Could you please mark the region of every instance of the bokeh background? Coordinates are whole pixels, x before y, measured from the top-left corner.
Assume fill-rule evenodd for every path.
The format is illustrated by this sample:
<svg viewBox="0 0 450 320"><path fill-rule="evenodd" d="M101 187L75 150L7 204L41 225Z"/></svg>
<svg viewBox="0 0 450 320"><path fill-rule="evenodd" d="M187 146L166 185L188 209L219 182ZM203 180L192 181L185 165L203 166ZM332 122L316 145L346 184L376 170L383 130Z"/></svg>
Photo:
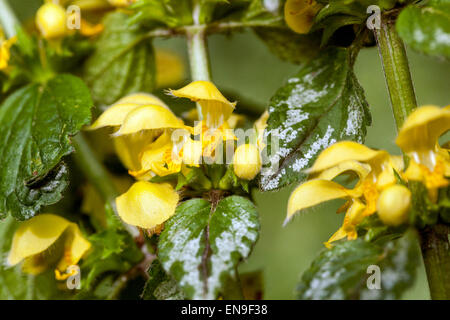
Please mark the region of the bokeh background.
<svg viewBox="0 0 450 320"><path fill-rule="evenodd" d="M337 229L342 224L343 216L335 214L338 204L332 202L318 207L298 216L284 228L282 224L285 219L287 200L295 185L281 191L264 193L255 191L255 198L260 212L262 228L259 240L250 258L239 267L242 272L260 270L264 273L265 299L294 299L294 289L303 271L307 269L320 250L324 249L323 244ZM231 35L214 35L209 38L209 48L212 66L213 80L222 89L238 93L244 99L252 102L263 112L270 98L283 82L298 71L298 66L283 61L272 55L264 44L251 32L243 32ZM394 142L396 133L387 90L378 53L376 48L362 49L357 59L355 72L365 91L373 117L373 123L368 132L366 143L370 147L387 149L390 153L401 154ZM408 51L411 71L419 105L432 104L443 106L450 103L450 87L449 83L450 63ZM418 279L403 297L406 299L430 299L423 262L418 267ZM29 20L42 2L41 0L8 0L22 21ZM154 42L156 47L173 49L182 56L187 66L186 45L182 38L159 39ZM240 112L238 103L236 113Z"/></svg>

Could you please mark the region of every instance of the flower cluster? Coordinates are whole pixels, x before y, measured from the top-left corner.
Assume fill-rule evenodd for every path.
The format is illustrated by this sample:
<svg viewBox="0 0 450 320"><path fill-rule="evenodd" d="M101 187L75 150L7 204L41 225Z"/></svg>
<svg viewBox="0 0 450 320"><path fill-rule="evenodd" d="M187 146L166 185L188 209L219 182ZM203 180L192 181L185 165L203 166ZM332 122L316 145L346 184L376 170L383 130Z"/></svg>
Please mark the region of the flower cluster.
<svg viewBox="0 0 450 320"><path fill-rule="evenodd" d="M87 130L95 130L105 127L112 127L114 131L112 137L116 152L122 162L132 176L138 180L123 194L116 199L117 210L120 217L127 223L151 231L160 230L163 223L173 215L180 199L179 194L171 181L188 181L192 176L198 175L193 187L207 193L210 188L229 189L237 179L248 180L254 179L261 169L260 147L256 141L252 144L243 144L235 149L236 138L232 130L242 117L232 114L236 104L227 100L212 82L206 81L195 81L178 90L169 90L168 94L180 98L186 98L199 104L202 121L196 121L194 126L185 125L183 121L175 115L165 103L153 95L140 93L132 94L123 98L105 110ZM223 169L223 149L231 149L234 154L228 169ZM260 132L264 130L266 115L256 123ZM196 116L198 112L192 111L189 116ZM209 165L218 164L218 168ZM165 178L163 183L160 178Z"/></svg>
<svg viewBox="0 0 450 320"><path fill-rule="evenodd" d="M411 205L411 191L403 184L409 181L419 181L427 188L430 202L437 202L438 189L449 186L450 168L450 160L448 144L439 145L439 138L450 129L450 107L441 108L434 106L423 106L412 113L405 122L398 135L396 143L409 158L409 164L405 169L402 157L389 155L385 150L374 150L358 143L345 141L333 144L319 155L313 166L309 169L310 179L295 189L289 200L288 206L287 221L299 211L333 199L346 199L347 201L337 212L346 212L342 227L324 244L329 248L331 242L346 238L350 240L357 238L357 227L365 218L377 212L380 219L384 224L391 226L398 226L408 221L408 215ZM333 180L340 175L349 173L356 174L359 180L353 188L346 188Z"/></svg>

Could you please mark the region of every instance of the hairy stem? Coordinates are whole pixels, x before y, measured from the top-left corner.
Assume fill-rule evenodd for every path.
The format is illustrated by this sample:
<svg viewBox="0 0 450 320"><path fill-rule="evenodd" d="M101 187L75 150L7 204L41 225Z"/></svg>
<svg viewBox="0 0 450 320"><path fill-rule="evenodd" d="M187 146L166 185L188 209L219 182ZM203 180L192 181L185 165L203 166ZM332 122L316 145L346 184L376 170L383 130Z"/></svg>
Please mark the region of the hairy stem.
<svg viewBox="0 0 450 320"><path fill-rule="evenodd" d="M400 129L408 115L417 107L417 104L405 49L404 45L397 33L395 29L395 20L392 20L390 17L384 16L381 22L381 28L375 32L375 34L382 62L392 108L396 123Z"/></svg>
<svg viewBox="0 0 450 320"><path fill-rule="evenodd" d="M9 38L13 37L16 33L16 27L19 26L19 22L11 8L7 0L0 0L0 23L3 28L6 35Z"/></svg>
<svg viewBox="0 0 450 320"><path fill-rule="evenodd" d="M194 28L186 30L186 34L190 67L191 75L191 79L194 81L202 80L209 81L211 80L209 56L208 52L206 34L206 30L205 26L201 26L199 21L201 6L199 0L195 1L194 0L193 13ZM202 116L201 107L199 103L197 103L197 109L200 121Z"/></svg>
<svg viewBox="0 0 450 320"><path fill-rule="evenodd" d="M401 127L408 116L417 106L417 104L405 49L404 45L397 33L395 29L395 21L392 17L384 16L381 25L380 29L375 31L375 34L384 71L394 116L397 126L397 130ZM420 230L420 237L422 254L427 274L431 297L433 300L444 299L450 299L450 246L449 241L450 227L438 223L437 225ZM413 194L419 192L413 189Z"/></svg>
<svg viewBox="0 0 450 320"><path fill-rule="evenodd" d="M90 146L81 133L80 133L74 137L72 141L76 151L74 156L80 168L88 179L90 183L92 183L95 188L100 194L104 201L110 204L116 214L117 214L115 202L115 198L119 195L110 176ZM135 238L140 234L138 229L125 223L123 223L126 230Z"/></svg>
<svg viewBox="0 0 450 320"><path fill-rule="evenodd" d="M421 246L425 267L427 271L427 276L430 288L430 292L432 300L450 300L450 241L449 237L450 231L450 227L443 224L437 224L433 226L425 228L420 234Z"/></svg>

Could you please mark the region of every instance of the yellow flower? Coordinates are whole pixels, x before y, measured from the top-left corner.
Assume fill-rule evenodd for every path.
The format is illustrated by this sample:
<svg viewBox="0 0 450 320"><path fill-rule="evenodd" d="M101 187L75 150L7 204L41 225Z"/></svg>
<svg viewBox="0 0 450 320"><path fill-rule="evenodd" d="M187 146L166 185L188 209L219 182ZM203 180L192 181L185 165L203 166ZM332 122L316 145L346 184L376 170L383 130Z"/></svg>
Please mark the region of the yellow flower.
<svg viewBox="0 0 450 320"><path fill-rule="evenodd" d="M233 168L235 173L239 178L247 180L251 180L260 172L261 168L261 161L260 150L255 146L251 144L241 144L236 150L233 159Z"/></svg>
<svg viewBox="0 0 450 320"><path fill-rule="evenodd" d="M130 170L135 172L141 170L141 160L140 156L144 148L155 141L166 129L186 128L183 124L169 109L161 100L156 97L149 94L139 93L135 93L123 98L111 106L104 112L97 119L87 130L94 130L108 126L119 129L113 136L116 151L123 164Z"/></svg>
<svg viewBox="0 0 450 320"><path fill-rule="evenodd" d="M9 61L10 59L10 49L12 45L16 43L17 39L15 36L7 40L3 40L2 33L0 29L0 71L2 71L7 70Z"/></svg>
<svg viewBox="0 0 450 320"><path fill-rule="evenodd" d="M206 81L195 81L178 90L169 90L169 93L177 97L187 98L200 104L203 118L206 122L207 128L217 128L223 124L230 116L235 108L236 102L229 102L220 92L212 82Z"/></svg>
<svg viewBox="0 0 450 320"><path fill-rule="evenodd" d="M158 227L175 214L175 210L179 199L178 195L171 185L166 183L160 184L143 181L138 181L132 185L127 192L116 198L117 211L122 220L126 223L146 229L153 229Z"/></svg>
<svg viewBox="0 0 450 320"><path fill-rule="evenodd" d="M314 17L320 9L322 7L313 0L287 0L284 7L285 20L290 29L300 34L305 34L309 32L314 22Z"/></svg>
<svg viewBox="0 0 450 320"><path fill-rule="evenodd" d="M9 265L13 266L23 261L22 271L32 274L38 274L52 267L56 267L55 273L58 280L64 280L68 275L64 274L69 267L77 264L89 249L91 245L82 235L79 227L75 224L59 216L52 214L41 214L21 223L14 235L11 250L7 259Z"/></svg>
<svg viewBox="0 0 450 320"><path fill-rule="evenodd" d="M60 5L49 2L42 5L38 10L36 14L36 24L40 32L44 38L49 39L53 39L60 38L66 35L67 31L67 27L66 12L64 8Z"/></svg>
<svg viewBox="0 0 450 320"><path fill-rule="evenodd" d="M387 188L381 193L379 199L378 198L377 211L378 215L383 223L390 226L397 226L402 224L407 221L409 209L411 205L411 193L409 189L404 186L400 185L395 185Z"/></svg>
<svg viewBox="0 0 450 320"><path fill-rule="evenodd" d="M402 171L402 162L396 157L392 157L386 152L371 149L355 142L343 141L329 147L320 154L309 172L311 180L297 187L291 195L288 204L287 221L298 211L311 207L323 202L336 199L346 199L347 203L337 211L339 212L346 211L343 225L329 240L326 244L328 247L330 242L346 237L351 240L356 238L356 225L360 223L363 218L375 213L379 193L388 187L393 185L397 182L393 170ZM332 180L344 173L352 173L358 177L358 183L351 189L346 188Z"/></svg>
<svg viewBox="0 0 450 320"><path fill-rule="evenodd" d="M423 106L415 110L406 120L398 135L396 142L399 147L411 158L410 163L405 173L405 177L410 180L423 182L429 191L430 199L436 202L438 189L449 185L448 177L450 177L450 161L449 150L440 146L438 139L450 129L450 105L444 108L428 105L430 106Z"/></svg>
<svg viewBox="0 0 450 320"><path fill-rule="evenodd" d="M165 176L174 173L180 172L181 168L181 160L169 133L165 132L155 140L156 141L144 148L140 157L140 165L141 169L137 171L130 171L129 173L139 179L147 179L151 177L155 174L159 176Z"/></svg>
<svg viewBox="0 0 450 320"><path fill-rule="evenodd" d="M156 79L157 87L161 88L165 88L171 85L177 84L182 81L185 77L185 70L183 62L180 57L180 56L173 52L165 49L155 49L156 69Z"/></svg>

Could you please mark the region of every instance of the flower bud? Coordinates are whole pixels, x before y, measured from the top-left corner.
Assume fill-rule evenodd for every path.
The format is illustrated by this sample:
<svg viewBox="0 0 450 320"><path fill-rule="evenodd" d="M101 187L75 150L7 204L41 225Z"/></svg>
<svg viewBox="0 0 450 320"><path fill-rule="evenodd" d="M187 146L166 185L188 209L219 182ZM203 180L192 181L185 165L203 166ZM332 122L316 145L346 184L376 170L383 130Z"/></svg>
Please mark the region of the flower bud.
<svg viewBox="0 0 450 320"><path fill-rule="evenodd" d="M392 226L398 226L406 222L408 217L408 213L410 208L411 202L411 193L409 189L404 186L400 185L395 185L385 189L381 193L377 204L378 214L382 222L387 225Z"/></svg>
<svg viewBox="0 0 450 320"><path fill-rule="evenodd" d="M49 2L51 3L46 3L39 8L36 15L36 24L43 37L47 39L51 39L60 38L64 36L67 32L66 23L66 12L62 6L56 4Z"/></svg>
<svg viewBox="0 0 450 320"><path fill-rule="evenodd" d="M321 7L313 0L287 0L285 4L284 11L286 24L295 32L301 34L305 34L309 32L314 22L314 17Z"/></svg>
<svg viewBox="0 0 450 320"><path fill-rule="evenodd" d="M234 171L237 176L242 179L249 180L253 179L261 170L261 158L259 150L257 147L251 144L243 144L238 147L235 152L233 160Z"/></svg>

